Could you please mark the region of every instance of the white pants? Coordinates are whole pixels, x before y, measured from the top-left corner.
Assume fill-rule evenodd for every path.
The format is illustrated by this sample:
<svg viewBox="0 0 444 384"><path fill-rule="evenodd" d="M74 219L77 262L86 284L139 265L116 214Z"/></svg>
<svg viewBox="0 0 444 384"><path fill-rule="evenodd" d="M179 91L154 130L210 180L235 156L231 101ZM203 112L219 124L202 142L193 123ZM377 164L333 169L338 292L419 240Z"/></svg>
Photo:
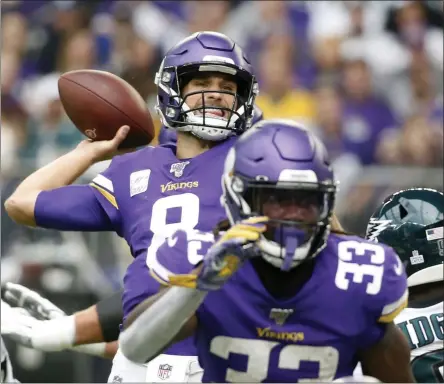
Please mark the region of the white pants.
<svg viewBox="0 0 444 384"><path fill-rule="evenodd" d="M199 364L196 356L180 356L161 354L147 364L138 364L131 361L125 357L119 348L113 360L113 364L110 375L108 379L108 383L117 382L117 383L138 382L156 383L169 382L180 382L197 383L201 382L203 371Z"/></svg>

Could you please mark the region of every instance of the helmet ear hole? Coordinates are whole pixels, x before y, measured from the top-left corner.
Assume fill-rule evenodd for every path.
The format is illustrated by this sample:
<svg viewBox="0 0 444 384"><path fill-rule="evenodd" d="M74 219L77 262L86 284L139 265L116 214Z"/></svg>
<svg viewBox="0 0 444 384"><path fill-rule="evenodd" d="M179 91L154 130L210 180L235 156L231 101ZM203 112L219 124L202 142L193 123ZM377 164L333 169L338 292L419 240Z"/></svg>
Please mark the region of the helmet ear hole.
<svg viewBox="0 0 444 384"><path fill-rule="evenodd" d="M408 215L408 213L404 206L401 204L399 205L400 211L400 218L402 219Z"/></svg>

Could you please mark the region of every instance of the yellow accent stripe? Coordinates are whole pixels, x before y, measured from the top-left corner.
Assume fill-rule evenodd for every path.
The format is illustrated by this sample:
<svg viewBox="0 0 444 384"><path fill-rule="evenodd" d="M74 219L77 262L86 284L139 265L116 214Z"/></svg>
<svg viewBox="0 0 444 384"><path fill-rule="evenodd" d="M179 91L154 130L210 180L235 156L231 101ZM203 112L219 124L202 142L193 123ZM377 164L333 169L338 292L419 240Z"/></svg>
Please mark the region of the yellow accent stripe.
<svg viewBox="0 0 444 384"><path fill-rule="evenodd" d="M381 316L378 320L378 322L387 323L389 323L393 321L403 309L407 306L408 300L405 300L399 307L390 313L386 315Z"/></svg>
<svg viewBox="0 0 444 384"><path fill-rule="evenodd" d="M194 274L186 274L184 275L173 275L169 276L169 279L170 285L183 287L195 289L197 285L197 278L198 276Z"/></svg>
<svg viewBox="0 0 444 384"><path fill-rule="evenodd" d="M170 284L166 282L158 275L151 269L149 269L149 272L153 278L157 281L162 285L166 286L170 286Z"/></svg>
<svg viewBox="0 0 444 384"><path fill-rule="evenodd" d="M116 209L119 209L115 198L112 194L101 187L93 183L90 183L90 187L91 186L98 190Z"/></svg>

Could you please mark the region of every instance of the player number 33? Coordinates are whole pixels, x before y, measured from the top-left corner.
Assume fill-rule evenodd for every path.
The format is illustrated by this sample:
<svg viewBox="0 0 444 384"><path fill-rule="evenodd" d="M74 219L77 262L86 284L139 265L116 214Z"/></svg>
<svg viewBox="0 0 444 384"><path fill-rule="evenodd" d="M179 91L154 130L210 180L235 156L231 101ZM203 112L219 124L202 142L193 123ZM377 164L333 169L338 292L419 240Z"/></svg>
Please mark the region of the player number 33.
<svg viewBox="0 0 444 384"><path fill-rule="evenodd" d="M375 295L379 293L381 288L384 270L385 252L384 248L377 244L362 243L357 241L351 240L338 243L338 266L335 279L335 283L337 287L343 290L347 290L351 281L358 284L363 283L364 276L371 276L373 280L366 285L366 293L370 295ZM358 264L360 256L366 255L370 255L370 260L371 264Z"/></svg>

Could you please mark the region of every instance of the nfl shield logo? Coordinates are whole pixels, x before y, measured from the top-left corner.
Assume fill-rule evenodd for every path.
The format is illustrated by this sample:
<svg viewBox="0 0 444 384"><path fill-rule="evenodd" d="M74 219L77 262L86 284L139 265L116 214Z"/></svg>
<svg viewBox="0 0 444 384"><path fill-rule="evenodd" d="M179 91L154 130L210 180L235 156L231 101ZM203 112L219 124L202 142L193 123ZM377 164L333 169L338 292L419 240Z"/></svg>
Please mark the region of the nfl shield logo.
<svg viewBox="0 0 444 384"><path fill-rule="evenodd" d="M165 380L169 378L171 374L172 370L172 366L168 364L161 364L159 367L158 373L158 377L163 380Z"/></svg>
<svg viewBox="0 0 444 384"><path fill-rule="evenodd" d="M185 161L187 162L176 163L171 165L170 173L174 173L174 176L177 177L181 177L183 174L184 169L189 163L189 161Z"/></svg>
<svg viewBox="0 0 444 384"><path fill-rule="evenodd" d="M270 312L270 319L274 320L277 325L283 325L287 319L289 315L293 314L293 309L288 309L273 308Z"/></svg>

